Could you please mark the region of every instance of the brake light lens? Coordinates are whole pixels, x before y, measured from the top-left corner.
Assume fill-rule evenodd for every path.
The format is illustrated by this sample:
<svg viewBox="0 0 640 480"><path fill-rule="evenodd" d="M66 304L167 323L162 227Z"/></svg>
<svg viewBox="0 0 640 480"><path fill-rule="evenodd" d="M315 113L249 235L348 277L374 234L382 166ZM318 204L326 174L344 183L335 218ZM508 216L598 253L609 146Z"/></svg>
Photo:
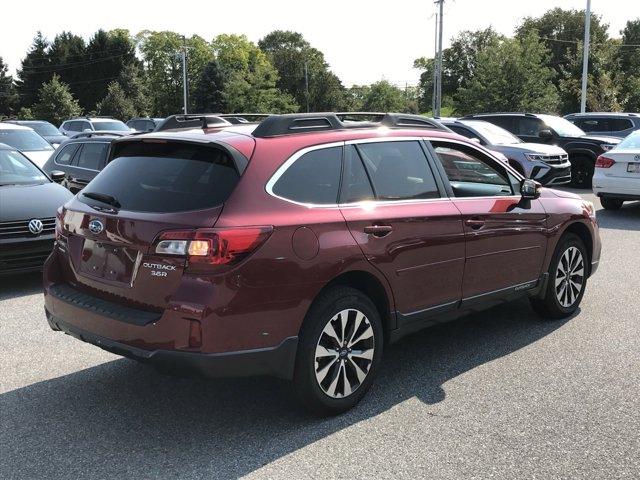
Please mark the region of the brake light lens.
<svg viewBox="0 0 640 480"><path fill-rule="evenodd" d="M600 155L597 159L595 165L596 168L609 168L613 166L616 162L614 160L603 155Z"/></svg>
<svg viewBox="0 0 640 480"><path fill-rule="evenodd" d="M212 229L203 229L184 231L168 231L161 233L155 244L155 253L160 255L185 256L190 264L209 265L233 265L250 255L264 243L273 231L273 226L256 226L254 227L247 227Z"/></svg>

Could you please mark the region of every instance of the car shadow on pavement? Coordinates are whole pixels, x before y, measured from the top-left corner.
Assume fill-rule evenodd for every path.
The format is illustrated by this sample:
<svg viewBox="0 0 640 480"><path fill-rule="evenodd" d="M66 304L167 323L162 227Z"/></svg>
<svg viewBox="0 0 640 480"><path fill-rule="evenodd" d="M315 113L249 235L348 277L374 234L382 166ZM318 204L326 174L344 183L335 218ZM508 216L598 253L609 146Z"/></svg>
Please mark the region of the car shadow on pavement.
<svg viewBox="0 0 640 480"><path fill-rule="evenodd" d="M415 334L387 348L378 380L360 405L343 415L331 418L316 418L302 409L291 394L288 382L267 378L208 380L179 379L160 375L151 368L129 360L119 359L57 378L44 381L0 395L0 446L0 470L5 478L231 478L247 474L290 453L357 423L376 416L408 399L417 398L427 405L437 404L445 398L444 384L463 373L529 345L564 325L565 321L541 322L524 301L502 306ZM438 415L425 408L425 415Z"/></svg>
<svg viewBox="0 0 640 480"><path fill-rule="evenodd" d="M602 209L597 211L597 220L600 227L606 229L612 229L632 231L640 231L640 202L625 202L619 210L608 210Z"/></svg>
<svg viewBox="0 0 640 480"><path fill-rule="evenodd" d="M0 276L0 301L44 292L43 291L42 276L41 272L27 274L6 276Z"/></svg>

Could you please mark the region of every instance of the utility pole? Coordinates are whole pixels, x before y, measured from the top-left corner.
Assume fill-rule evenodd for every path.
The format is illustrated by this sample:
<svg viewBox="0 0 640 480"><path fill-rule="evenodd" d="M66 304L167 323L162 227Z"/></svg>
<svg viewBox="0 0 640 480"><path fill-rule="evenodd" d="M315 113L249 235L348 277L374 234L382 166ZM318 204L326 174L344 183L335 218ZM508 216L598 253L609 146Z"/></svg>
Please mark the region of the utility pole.
<svg viewBox="0 0 640 480"><path fill-rule="evenodd" d="M310 110L309 103L309 89L308 68L308 64L306 60L304 65L305 69L305 83L306 103L306 110L308 114Z"/></svg>
<svg viewBox="0 0 640 480"><path fill-rule="evenodd" d="M183 102L184 100L183 108L185 116L188 112L188 96L187 73L187 49L186 40L184 36L183 37L182 59L183 81Z"/></svg>
<svg viewBox="0 0 640 480"><path fill-rule="evenodd" d="M587 0L587 3L585 15L585 25L584 38L583 59L582 81L581 92L581 113L585 113L586 109L587 82L588 72L588 67L590 43L590 24L591 8L590 10L591 0Z"/></svg>
<svg viewBox="0 0 640 480"><path fill-rule="evenodd" d="M438 45L438 15L436 12L435 17L435 25L434 32L435 30L434 39L434 48L433 75L433 81L432 104L432 114L435 115L436 107L437 99L436 101L437 93L438 72L437 67Z"/></svg>
<svg viewBox="0 0 640 480"><path fill-rule="evenodd" d="M440 118L441 114L442 88L442 54L443 26L443 8L444 0L438 0L435 2L439 4L439 15L438 19L439 23L438 34L438 43L437 76L436 107L434 111L434 118Z"/></svg>

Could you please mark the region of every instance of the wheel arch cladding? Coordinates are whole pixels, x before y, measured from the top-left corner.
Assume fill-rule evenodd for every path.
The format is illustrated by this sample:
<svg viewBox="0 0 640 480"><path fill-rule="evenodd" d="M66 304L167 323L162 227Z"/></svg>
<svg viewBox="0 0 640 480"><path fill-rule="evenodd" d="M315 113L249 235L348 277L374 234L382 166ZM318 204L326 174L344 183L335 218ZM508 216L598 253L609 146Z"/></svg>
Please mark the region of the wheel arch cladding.
<svg viewBox="0 0 640 480"><path fill-rule="evenodd" d="M344 286L353 288L365 294L374 304L380 315L385 333L396 328L396 320L395 315L392 311L392 303L393 299L389 298L387 291L381 281L372 273L360 270L355 270L342 273L326 284L318 294L316 298L326 291L337 286Z"/></svg>
<svg viewBox="0 0 640 480"><path fill-rule="evenodd" d="M579 222L572 223L564 230L563 235L568 233L572 233L578 236L583 242L587 251L588 261L586 262L589 273L590 276L591 272L591 264L593 253L593 239L589 230L583 223Z"/></svg>

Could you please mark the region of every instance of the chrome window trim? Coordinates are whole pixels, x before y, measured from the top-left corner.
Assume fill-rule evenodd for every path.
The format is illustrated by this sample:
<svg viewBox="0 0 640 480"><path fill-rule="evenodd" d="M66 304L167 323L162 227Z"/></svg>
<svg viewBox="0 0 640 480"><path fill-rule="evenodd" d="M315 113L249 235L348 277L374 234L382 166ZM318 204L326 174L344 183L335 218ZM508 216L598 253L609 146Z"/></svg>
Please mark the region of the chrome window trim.
<svg viewBox="0 0 640 480"><path fill-rule="evenodd" d="M371 143L379 143L397 141L428 141L445 142L457 144L476 150L482 154L488 156L518 179L523 180L522 176L508 164L506 164L492 155L490 151L486 151L468 143L454 139L439 137L423 136L425 137L411 136L402 137L375 137L334 142L309 146L295 152L277 169L266 184L265 189L269 195L289 203L308 208L327 208L331 209L342 208L363 208L369 205L376 206L430 203L440 201L509 198L522 198L519 194L515 193L511 195L466 197L445 196L437 198L423 199L391 200L369 200L346 203L320 204L300 202L278 195L273 192L274 185L291 165L306 153L317 150L352 145Z"/></svg>
<svg viewBox="0 0 640 480"><path fill-rule="evenodd" d="M273 188L280 178L292 164L305 154L313 151L338 147L344 147L345 143L343 140L339 142L335 142L310 146L297 151L284 162L274 173L266 184L265 189L268 194L274 197L284 201L309 208L337 208L337 202L332 204L320 204L300 202L278 195L273 192Z"/></svg>

